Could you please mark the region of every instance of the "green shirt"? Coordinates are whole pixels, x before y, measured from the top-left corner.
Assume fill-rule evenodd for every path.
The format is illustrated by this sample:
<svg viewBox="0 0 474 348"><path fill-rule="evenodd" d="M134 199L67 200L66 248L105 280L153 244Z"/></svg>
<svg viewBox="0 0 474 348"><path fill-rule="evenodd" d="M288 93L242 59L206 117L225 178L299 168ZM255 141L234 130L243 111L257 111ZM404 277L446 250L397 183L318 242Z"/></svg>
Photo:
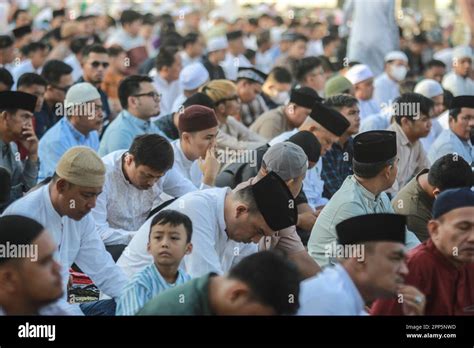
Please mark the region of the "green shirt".
<svg viewBox="0 0 474 348"><path fill-rule="evenodd" d="M208 275L193 279L186 283L165 291L159 294L150 301L139 311L137 315L213 315L209 302L209 282L211 277L216 276L216 273L209 273Z"/></svg>
<svg viewBox="0 0 474 348"><path fill-rule="evenodd" d="M418 182L418 177L423 174L428 173L429 169L424 169L401 190L399 192L392 201L392 205L396 213L408 216L407 217L407 228L414 233L422 242L429 238L429 234L427 228L427 223L432 217L432 209L434 201L422 188Z"/></svg>

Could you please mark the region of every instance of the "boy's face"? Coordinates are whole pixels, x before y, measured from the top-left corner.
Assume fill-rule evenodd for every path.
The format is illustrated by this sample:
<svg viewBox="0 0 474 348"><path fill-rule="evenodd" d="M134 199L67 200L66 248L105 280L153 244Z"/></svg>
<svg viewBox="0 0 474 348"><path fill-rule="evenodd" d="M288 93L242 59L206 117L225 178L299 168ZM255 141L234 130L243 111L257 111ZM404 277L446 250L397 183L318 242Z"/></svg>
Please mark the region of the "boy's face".
<svg viewBox="0 0 474 348"><path fill-rule="evenodd" d="M156 223L151 229L149 241L147 247L148 252L153 256L155 264L159 265L168 266L174 265L178 266L185 255L190 253L192 249L192 244L187 242L187 235L186 230L183 224L173 226L169 223L161 225Z"/></svg>

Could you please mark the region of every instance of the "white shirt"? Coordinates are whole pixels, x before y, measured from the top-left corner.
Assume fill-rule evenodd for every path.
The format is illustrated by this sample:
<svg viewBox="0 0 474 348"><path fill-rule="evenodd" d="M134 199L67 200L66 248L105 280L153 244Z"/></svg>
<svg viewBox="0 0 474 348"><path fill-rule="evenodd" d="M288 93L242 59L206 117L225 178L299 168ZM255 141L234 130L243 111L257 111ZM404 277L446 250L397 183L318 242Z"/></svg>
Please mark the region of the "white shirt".
<svg viewBox="0 0 474 348"><path fill-rule="evenodd" d="M202 183L203 175L202 171L199 167L198 160L192 161L187 158L183 152L180 143L180 139L175 139L171 144L173 148L174 154L174 164L173 169L179 172L182 176L186 178L193 183L195 187L200 189L207 188L211 187Z"/></svg>
<svg viewBox="0 0 474 348"><path fill-rule="evenodd" d="M225 230L224 210L225 198L230 188L213 188L211 189L192 192L178 199L163 209L173 209L185 214L191 219L193 226L192 242L193 246L192 253L184 257L184 266L187 273L193 278L202 276L210 272L223 274L244 257L257 252L258 246L254 243L245 244L234 241L229 238ZM117 263L129 277L140 271L153 261L147 250L147 245L151 221L150 217L138 231L119 259Z"/></svg>
<svg viewBox="0 0 474 348"><path fill-rule="evenodd" d="M122 156L127 150L119 150L111 153L102 158L103 162L106 167L106 176L103 191L97 199L95 208L92 211L92 216L98 233L106 245L128 244L131 239L136 232L145 221L148 215L154 206L154 202L160 203L159 198L162 192L172 196L180 196L197 189L190 181L185 179L177 170L173 168L166 173L153 187L147 190L141 190L132 185L125 177L122 170Z"/></svg>
<svg viewBox="0 0 474 348"><path fill-rule="evenodd" d="M309 205L314 209L319 206L327 205L328 199L322 196L324 188L324 182L321 178L322 167L323 165L322 161L322 157L320 157L315 167L307 171L305 178L303 181L303 190L307 198Z"/></svg>
<svg viewBox="0 0 474 348"><path fill-rule="evenodd" d="M449 90L454 96L454 97L462 95L469 95L474 96L474 82L470 77L465 78L458 75L454 72L450 72L444 76L442 83L443 88Z"/></svg>
<svg viewBox="0 0 474 348"><path fill-rule="evenodd" d="M130 36L127 32L122 29L119 29L112 33L106 42L106 46L109 47L115 44L120 45L125 51L129 51L134 48L147 45L144 39L140 34L134 37Z"/></svg>
<svg viewBox="0 0 474 348"><path fill-rule="evenodd" d="M420 141L426 153L428 153L428 152L432 145L443 130L443 128L440 123L438 118L434 118L436 119L432 119L432 126L430 131L427 137L421 138L420 137Z"/></svg>
<svg viewBox="0 0 474 348"><path fill-rule="evenodd" d="M449 110L445 110L438 118L438 121L443 130L448 130L450 129L449 124Z"/></svg>
<svg viewBox="0 0 474 348"><path fill-rule="evenodd" d="M287 140L292 136L298 132L298 129L296 128L292 129L294 130L284 132L273 138L268 144L271 146L275 145L275 144L283 142Z"/></svg>
<svg viewBox="0 0 474 348"><path fill-rule="evenodd" d="M224 71L227 80L236 81L237 77L238 69L240 67L252 67L252 65L246 57L241 54L237 57L228 52L227 52L226 56L223 62L220 63Z"/></svg>
<svg viewBox="0 0 474 348"><path fill-rule="evenodd" d="M183 91L183 90L178 79L170 83L160 77L159 72L153 76L153 83L158 93L162 95L160 103L160 115L165 115L169 114L173 112L173 103ZM153 122L157 118L151 118Z"/></svg>
<svg viewBox="0 0 474 348"><path fill-rule="evenodd" d="M200 56L193 58L192 58L184 51L180 51L179 54L181 58L182 62L182 66L183 68L190 64L200 62L201 58Z"/></svg>
<svg viewBox="0 0 474 348"><path fill-rule="evenodd" d="M184 94L185 93L181 93L174 101L172 105L172 111L173 113L179 111L180 108L186 100L187 99Z"/></svg>
<svg viewBox="0 0 474 348"><path fill-rule="evenodd" d="M27 60L22 61L19 65L14 67L12 70L12 74L14 81L14 85L12 86L12 90L16 90L18 81L21 76L26 73L32 73L41 74L42 68L42 67L35 69L32 64L30 59L25 59Z"/></svg>
<svg viewBox="0 0 474 348"><path fill-rule="evenodd" d="M65 63L71 66L73 70L72 73L72 77L73 81L76 81L83 76L83 70L81 64L77 58L75 54L70 54L64 61Z"/></svg>
<svg viewBox="0 0 474 348"><path fill-rule="evenodd" d="M400 95L399 88L399 84L390 78L386 72L378 76L374 81L374 93L373 98L378 105L385 104L387 105Z"/></svg>
<svg viewBox="0 0 474 348"><path fill-rule="evenodd" d="M308 43L308 44L305 56L307 57L312 56L316 56L316 57L324 54L324 48L323 50L322 40L310 40Z"/></svg>
<svg viewBox="0 0 474 348"><path fill-rule="evenodd" d="M111 256L105 249L104 244L95 230L94 221L90 213L77 222L66 216L60 216L52 204L49 192L49 185L44 185L15 202L6 209L3 215L22 215L34 219L43 225L51 235L58 249L54 256L62 266L62 278L65 294L67 293L67 285L69 278L69 269L74 262L85 274L90 277L96 286L106 294L114 298L120 296L122 290L127 283L127 278L120 268L116 266Z"/></svg>
<svg viewBox="0 0 474 348"><path fill-rule="evenodd" d="M381 113L381 109L375 100L372 98L373 99L365 100L358 100L359 103L360 115L361 122L370 115L379 114Z"/></svg>
<svg viewBox="0 0 474 348"><path fill-rule="evenodd" d="M360 293L344 267L339 264L333 267L329 267L325 269L317 275L301 282L299 299L300 307L297 315L351 315L356 316L369 314L365 310L365 303Z"/></svg>
<svg viewBox="0 0 474 348"><path fill-rule="evenodd" d="M256 68L261 71L267 74L270 72L273 65L274 61L272 53L273 53L271 49L268 50L263 53L259 51L256 52L255 62L256 60Z"/></svg>
<svg viewBox="0 0 474 348"><path fill-rule="evenodd" d="M465 141L460 139L453 131L449 129L450 130L444 130L438 137L431 147L428 153L428 158L432 164L438 159L446 154L450 154L454 153L462 157L468 164L472 164L474 161L474 147L470 140Z"/></svg>

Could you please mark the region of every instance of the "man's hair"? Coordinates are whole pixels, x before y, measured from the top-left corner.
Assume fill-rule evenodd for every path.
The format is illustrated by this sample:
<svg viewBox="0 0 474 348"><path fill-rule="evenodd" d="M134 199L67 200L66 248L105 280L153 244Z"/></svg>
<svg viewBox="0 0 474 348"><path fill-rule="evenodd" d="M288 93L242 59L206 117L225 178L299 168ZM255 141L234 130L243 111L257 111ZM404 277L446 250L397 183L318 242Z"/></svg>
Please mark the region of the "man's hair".
<svg viewBox="0 0 474 348"><path fill-rule="evenodd" d="M297 33L295 33L293 43L295 43L297 41L302 41L307 42L309 41L308 37L303 34Z"/></svg>
<svg viewBox="0 0 474 348"><path fill-rule="evenodd" d="M23 73L18 80L17 85L17 89L20 89L22 86L29 87L33 85L38 85L46 87L47 85L47 81L41 76L35 73Z"/></svg>
<svg viewBox="0 0 474 348"><path fill-rule="evenodd" d="M91 53L103 54L107 54L108 56L108 52L107 49L103 46L99 44L91 44L93 45L86 46L82 51L82 55L85 60Z"/></svg>
<svg viewBox="0 0 474 348"><path fill-rule="evenodd" d="M278 315L291 315L296 313L299 307L299 289L300 275L295 265L285 258L272 251L263 251L251 255L245 258L241 261L229 271L228 278L241 281L247 285L250 289L252 297L261 304L271 307Z"/></svg>
<svg viewBox="0 0 474 348"><path fill-rule="evenodd" d="M113 45L107 49L109 57L118 57L121 53L125 52L124 48L118 45Z"/></svg>
<svg viewBox="0 0 474 348"><path fill-rule="evenodd" d="M443 107L444 105L445 109L449 109L449 108L451 105L452 101L454 97L453 93L446 89L443 89Z"/></svg>
<svg viewBox="0 0 474 348"><path fill-rule="evenodd" d="M152 229L156 224L161 225L169 224L174 227L181 225L183 225L186 231L187 239L186 237L186 242L189 243L191 242L192 232L193 231L192 222L188 216L179 212L175 210L162 210L153 218L150 227L150 232L149 237L150 237Z"/></svg>
<svg viewBox="0 0 474 348"><path fill-rule="evenodd" d="M449 116L452 116L455 121L457 121L457 118L458 116L461 112L461 108L452 108L454 109L449 109Z"/></svg>
<svg viewBox="0 0 474 348"><path fill-rule="evenodd" d="M22 47L21 50L24 55L28 55L35 52L39 51L43 51L47 49L48 49L48 45L40 41L36 41L38 42L32 42Z"/></svg>
<svg viewBox="0 0 474 348"><path fill-rule="evenodd" d="M235 192L234 194L234 198L235 200L240 202L246 204L248 208L248 212L252 214L260 212L259 211L254 196L251 185Z"/></svg>
<svg viewBox="0 0 474 348"><path fill-rule="evenodd" d="M443 62L439 60L433 59L434 60L430 60L426 65L426 70L433 68L433 67L437 67L446 68L446 64Z"/></svg>
<svg viewBox="0 0 474 348"><path fill-rule="evenodd" d="M417 93L405 93L395 99L393 103L394 107L400 110L406 109L405 105L407 105L409 109L414 110L419 106L420 115L424 114L429 116L430 110L433 108L434 104L433 100L422 95ZM413 114L410 115L400 114L394 117L397 124L401 125L401 120L405 117L413 122L415 121L414 117L418 115Z"/></svg>
<svg viewBox="0 0 474 348"><path fill-rule="evenodd" d="M145 134L135 137L128 152L134 157L135 166L137 167L141 165L147 166L156 171L165 172L172 168L174 161L174 153L171 144L163 137L157 134Z"/></svg>
<svg viewBox="0 0 474 348"><path fill-rule="evenodd" d="M271 42L271 35L269 30L263 30L257 34L256 39L257 47L261 47L263 44Z"/></svg>
<svg viewBox="0 0 474 348"><path fill-rule="evenodd" d="M159 53L156 58L155 66L158 72L159 71L165 67L170 67L174 64L175 60L175 56L178 51L177 47L173 47L167 46L169 47L164 47L160 49Z"/></svg>
<svg viewBox="0 0 474 348"><path fill-rule="evenodd" d="M128 109L128 97L138 93L140 90L140 83L147 82L152 83L153 79L145 75L132 75L123 79L120 83L118 89L118 95L121 105L123 109Z"/></svg>
<svg viewBox="0 0 474 348"><path fill-rule="evenodd" d="M344 107L351 107L358 104L358 100L354 97L352 95L346 94L338 94L333 96L326 99L324 103L326 106L338 109L340 109Z"/></svg>
<svg viewBox="0 0 474 348"><path fill-rule="evenodd" d="M69 47L74 54L77 54L81 52L87 45L89 38L83 37L77 37L72 40Z"/></svg>
<svg viewBox="0 0 474 348"><path fill-rule="evenodd" d="M12 76L10 72L6 69L2 67L0 67L0 83L1 83L5 84L8 88L10 90L14 83L13 77Z"/></svg>
<svg viewBox="0 0 474 348"><path fill-rule="evenodd" d="M59 60L50 60L45 63L41 75L49 84L58 84L62 76L65 75L71 74L73 70L71 66Z"/></svg>
<svg viewBox="0 0 474 348"><path fill-rule="evenodd" d="M177 50L179 50L183 45L183 38L177 31L173 30L166 32L160 37L161 43L160 47L160 51L165 48L173 48Z"/></svg>
<svg viewBox="0 0 474 348"><path fill-rule="evenodd" d="M395 163L396 157L393 158L386 161L371 163L365 163L359 162L353 159L353 172L358 176L362 178L369 179L374 178L387 166L391 166Z"/></svg>
<svg viewBox="0 0 474 348"><path fill-rule="evenodd" d="M449 189L465 187L471 187L474 183L472 170L470 166L461 156L454 154L446 154L434 162L429 171L428 176L428 183L442 191Z"/></svg>
<svg viewBox="0 0 474 348"><path fill-rule="evenodd" d="M134 21L142 19L142 15L138 12L133 10L124 10L121 15L120 17L120 21L122 25L134 22Z"/></svg>
<svg viewBox="0 0 474 348"><path fill-rule="evenodd" d="M268 76L269 80L273 79L274 81L278 83L282 83L291 84L292 82L292 76L289 70L283 67L274 67L270 72Z"/></svg>
<svg viewBox="0 0 474 348"><path fill-rule="evenodd" d="M185 48L189 45L195 44L199 39L199 35L196 33L191 32L193 33L188 33L188 34L184 36L182 43L183 47Z"/></svg>
<svg viewBox="0 0 474 348"><path fill-rule="evenodd" d="M322 42L323 48L324 48L333 42L341 40L339 38L339 37L332 35L328 35L324 37L323 36Z"/></svg>
<svg viewBox="0 0 474 348"><path fill-rule="evenodd" d="M27 13L29 12L25 9L17 9L14 13L12 18L13 18L14 21L16 21L20 14L23 13Z"/></svg>
<svg viewBox="0 0 474 348"><path fill-rule="evenodd" d="M306 57L302 59L300 61L296 70L296 76L295 76L297 80L298 81L302 82L308 73L314 69L322 65L322 60L316 57L310 56L311 57Z"/></svg>

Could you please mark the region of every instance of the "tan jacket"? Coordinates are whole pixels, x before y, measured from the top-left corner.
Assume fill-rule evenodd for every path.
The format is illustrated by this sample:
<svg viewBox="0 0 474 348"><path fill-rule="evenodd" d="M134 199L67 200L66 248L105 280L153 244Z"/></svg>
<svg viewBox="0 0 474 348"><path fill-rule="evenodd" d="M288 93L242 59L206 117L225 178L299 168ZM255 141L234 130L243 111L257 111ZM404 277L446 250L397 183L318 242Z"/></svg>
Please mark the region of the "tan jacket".
<svg viewBox="0 0 474 348"><path fill-rule="evenodd" d="M256 120L251 126L250 129L268 140L272 139L276 136L282 133L293 129L293 127L289 124L286 116L283 111L285 106L280 106L280 107L270 110L264 113L259 117Z"/></svg>

